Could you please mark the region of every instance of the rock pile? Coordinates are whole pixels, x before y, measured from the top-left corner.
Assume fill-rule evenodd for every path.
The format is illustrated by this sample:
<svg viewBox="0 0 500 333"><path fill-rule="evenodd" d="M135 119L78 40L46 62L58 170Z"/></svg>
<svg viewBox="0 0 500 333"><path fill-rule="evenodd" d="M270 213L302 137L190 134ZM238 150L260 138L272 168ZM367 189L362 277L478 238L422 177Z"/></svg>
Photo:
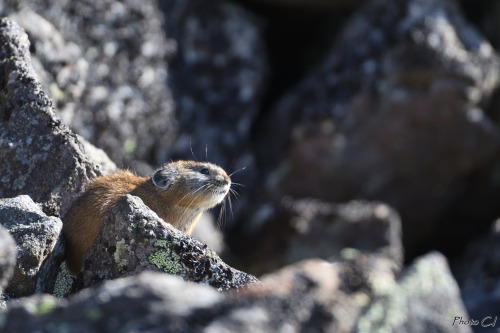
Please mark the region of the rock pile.
<svg viewBox="0 0 500 333"><path fill-rule="evenodd" d="M89 2L81 1L7 0L1 6L0 38L0 332L96 332L178 331L183 332L464 332L496 330L487 319L499 311L498 228L500 189L500 142L498 100L500 65L496 51L475 24L467 20L458 2L450 0L374 0L362 2L314 1L304 6L304 16L319 7L324 19L344 5L354 11L339 31L320 34L333 45L308 68L298 64L285 69L306 74L276 96L273 84L282 81L271 42L276 40L273 18L286 17L292 2L299 6L303 1L243 1L239 2L163 0L145 3L136 0ZM61 218L92 178L127 166L143 174L171 158L208 159L231 171L248 168L232 178L244 187L225 230L225 242L215 236L219 254L199 240L182 234L163 221L137 197L125 196L111 209L78 277L71 277L65 268ZM295 53L309 54L297 44ZM485 15L494 23L494 11Z"/></svg>

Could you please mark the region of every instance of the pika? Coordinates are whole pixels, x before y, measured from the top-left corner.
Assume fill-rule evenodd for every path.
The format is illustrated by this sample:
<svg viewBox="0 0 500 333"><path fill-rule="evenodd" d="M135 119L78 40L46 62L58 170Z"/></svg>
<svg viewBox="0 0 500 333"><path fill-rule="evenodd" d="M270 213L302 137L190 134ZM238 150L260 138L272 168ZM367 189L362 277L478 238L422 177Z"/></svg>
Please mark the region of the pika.
<svg viewBox="0 0 500 333"><path fill-rule="evenodd" d="M109 175L96 178L89 183L84 192L73 204L63 219L63 233L66 240L66 263L71 273L76 275L81 269L85 256L96 238L108 211L116 202L119 197L130 194L138 197L161 218L186 234L190 234L199 220L203 212L222 202L230 189L231 179L223 169L216 165L206 162L182 161L166 163L150 177L138 177L127 171L122 171Z"/></svg>

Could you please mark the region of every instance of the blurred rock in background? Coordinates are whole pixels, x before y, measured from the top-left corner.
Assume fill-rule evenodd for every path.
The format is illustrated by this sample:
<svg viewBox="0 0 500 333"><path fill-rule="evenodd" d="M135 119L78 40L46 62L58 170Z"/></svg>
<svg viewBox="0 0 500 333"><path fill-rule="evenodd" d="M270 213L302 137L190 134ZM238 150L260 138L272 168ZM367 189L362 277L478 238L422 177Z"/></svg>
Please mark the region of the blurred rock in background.
<svg viewBox="0 0 500 333"><path fill-rule="evenodd" d="M485 111L499 81L499 61L491 44L464 18L458 5L452 1L431 1L419 0L394 2L381 0L368 2L354 14L335 40L335 44L322 63L291 91L287 92L257 128L258 160L263 169L272 171L268 176L264 175L262 186L256 191L265 196L262 207L287 195L297 198L310 197L337 202L355 199L380 200L389 204L401 214L403 226L403 243L409 259L432 248L447 250L460 248L470 235L479 233L487 228L491 220L470 221L450 229L453 222L446 219L455 203L462 198L474 172L488 166L498 156L500 145L498 127ZM259 235L258 227L277 220L262 221L259 217L250 217L246 222L257 226L241 225L239 231L244 234L250 229L260 237L266 237L266 231ZM234 245L243 250L247 245L238 240ZM446 245L442 240L445 233L449 236Z"/></svg>
<svg viewBox="0 0 500 333"><path fill-rule="evenodd" d="M107 0L96 3L85 1L57 1L31 0L19 2L6 0L0 10L0 15L9 15L25 29L29 36L38 74L56 104L62 121L97 147L104 149L119 167L130 166L140 167L141 163L157 164L165 161L176 132L176 125L170 89L166 86L168 74L166 63L168 55L175 51L175 42L166 38L163 28L163 17L153 1L119 1Z"/></svg>

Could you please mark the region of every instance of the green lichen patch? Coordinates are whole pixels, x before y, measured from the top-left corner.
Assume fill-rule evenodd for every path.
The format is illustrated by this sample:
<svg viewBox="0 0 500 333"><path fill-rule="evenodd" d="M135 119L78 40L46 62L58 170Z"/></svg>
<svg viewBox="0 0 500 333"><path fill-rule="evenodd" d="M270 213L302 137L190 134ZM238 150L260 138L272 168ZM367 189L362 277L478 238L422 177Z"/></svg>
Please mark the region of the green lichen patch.
<svg viewBox="0 0 500 333"><path fill-rule="evenodd" d="M154 242L154 245L155 247L166 248L164 249L168 248L168 242L165 240L159 239Z"/></svg>
<svg viewBox="0 0 500 333"><path fill-rule="evenodd" d="M175 255L174 257L171 252L164 250L166 251L158 251L151 254L148 258L150 263L156 266L160 269L170 274L177 274L180 270L182 266L179 261L179 257Z"/></svg>
<svg viewBox="0 0 500 333"><path fill-rule="evenodd" d="M154 265L161 270L170 274L177 274L181 270L182 266L180 261L180 257L172 250L169 242L165 240L156 240L153 245L161 250L156 251L149 256L148 259L149 262Z"/></svg>

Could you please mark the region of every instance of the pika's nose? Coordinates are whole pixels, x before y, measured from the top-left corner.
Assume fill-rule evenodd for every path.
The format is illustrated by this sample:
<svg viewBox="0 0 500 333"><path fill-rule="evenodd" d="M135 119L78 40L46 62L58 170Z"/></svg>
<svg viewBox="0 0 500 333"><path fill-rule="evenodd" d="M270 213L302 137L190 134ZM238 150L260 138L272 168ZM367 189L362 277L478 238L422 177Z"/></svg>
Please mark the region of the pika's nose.
<svg viewBox="0 0 500 333"><path fill-rule="evenodd" d="M215 178L216 181L222 184L227 184L227 180L221 175L217 175Z"/></svg>

